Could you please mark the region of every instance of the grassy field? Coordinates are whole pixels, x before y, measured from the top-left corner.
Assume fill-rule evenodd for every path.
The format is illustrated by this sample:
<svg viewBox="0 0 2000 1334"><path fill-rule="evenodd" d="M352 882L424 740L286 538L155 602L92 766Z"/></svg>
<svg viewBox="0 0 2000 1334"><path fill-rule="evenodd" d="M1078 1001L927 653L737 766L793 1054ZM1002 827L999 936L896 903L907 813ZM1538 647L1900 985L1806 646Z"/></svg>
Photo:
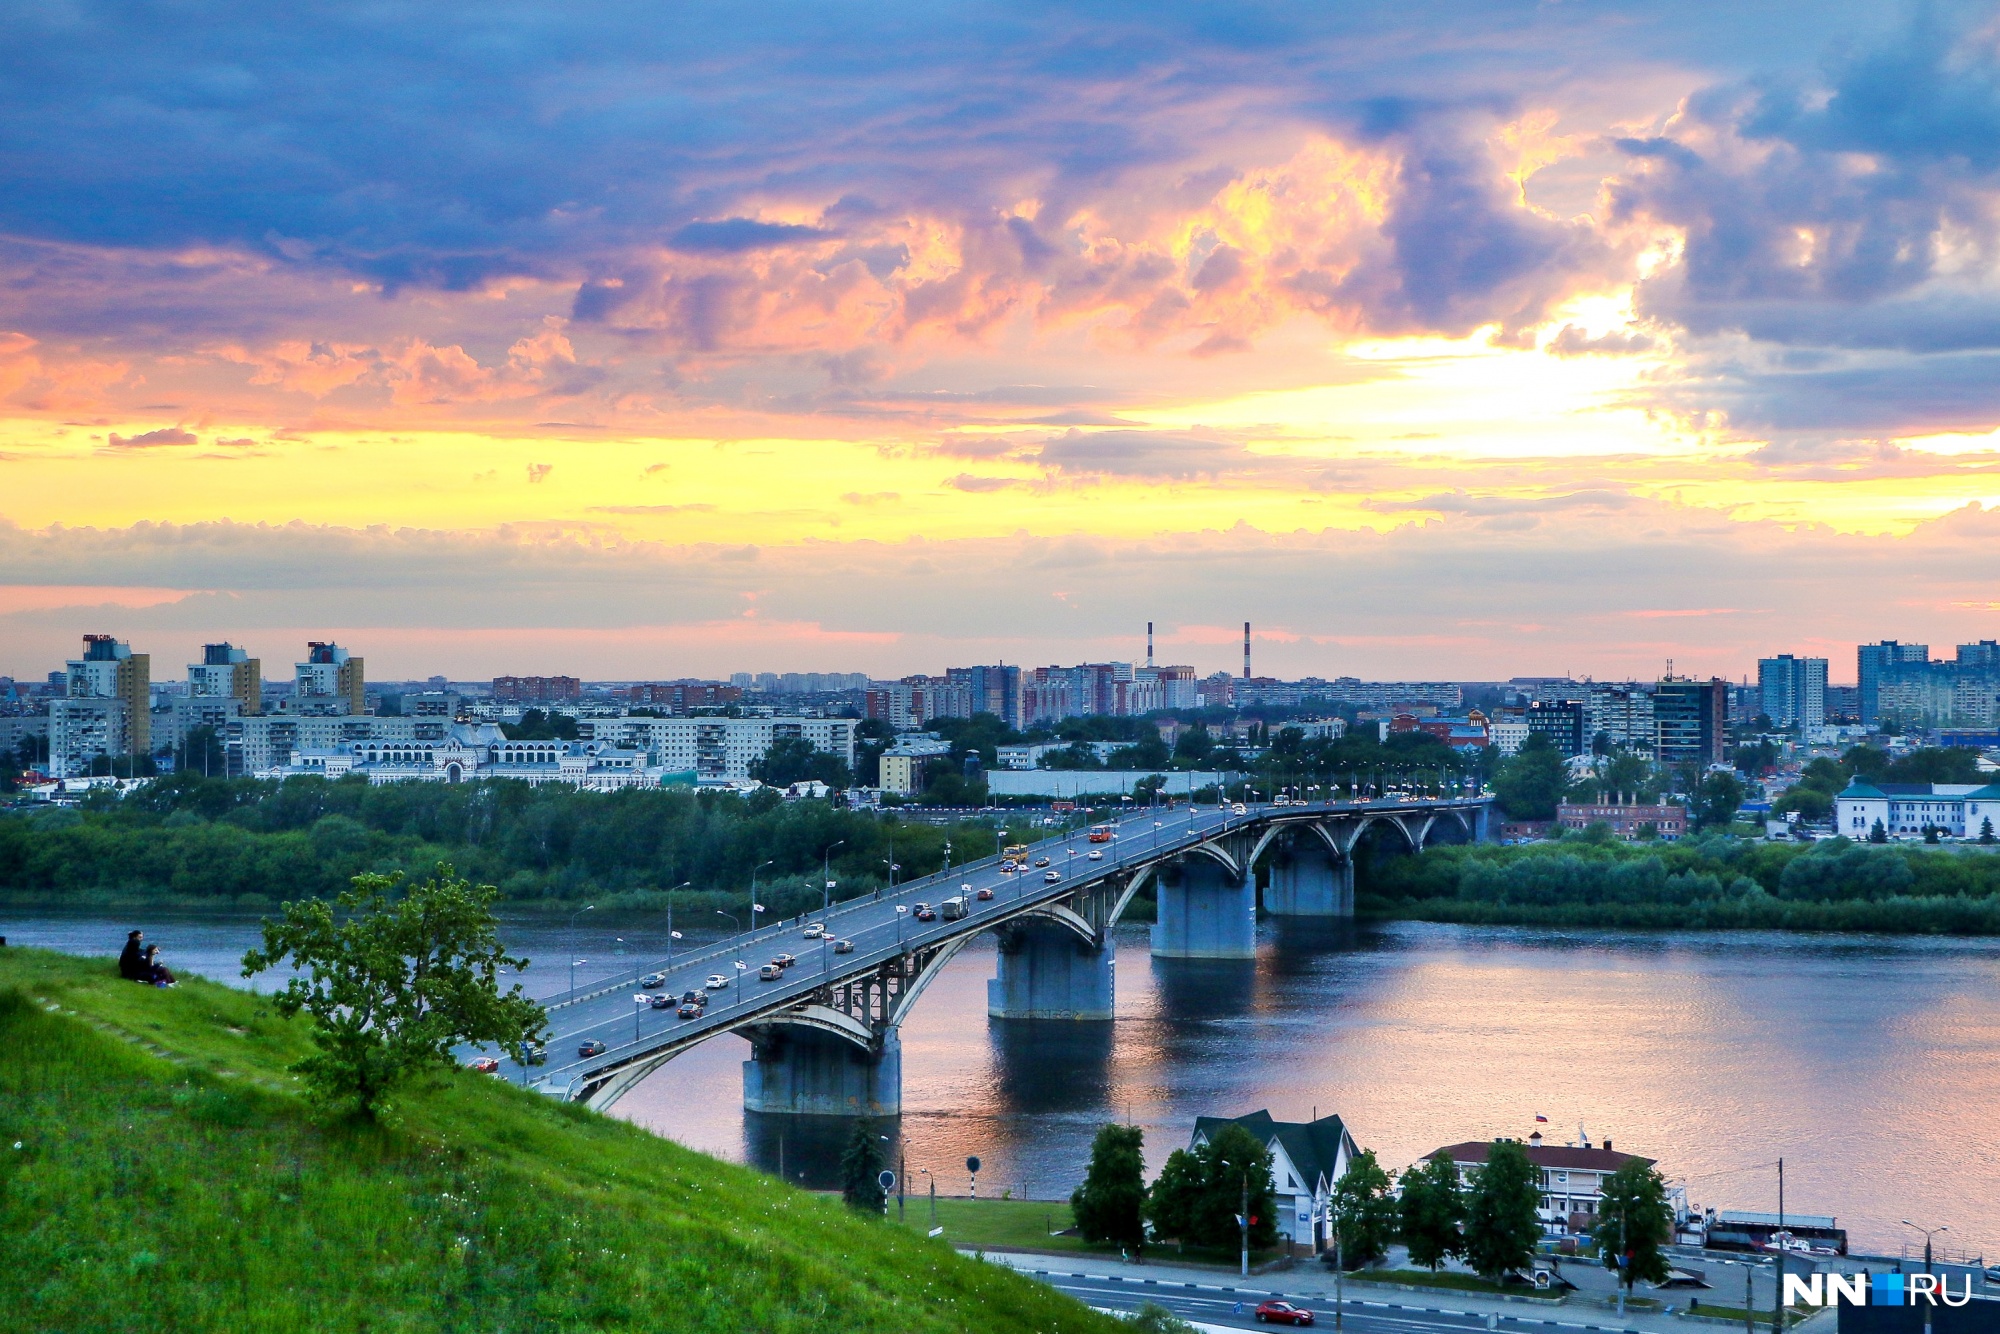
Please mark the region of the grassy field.
<svg viewBox="0 0 2000 1334"><path fill-rule="evenodd" d="M1119 1326L1039 1284L952 1254L947 1243L851 1215L839 1205L661 1140L630 1126L462 1071L408 1096L380 1126L325 1123L312 1114L285 1068L305 1050L303 1026L279 1019L260 998L192 978L165 992L118 981L109 962L11 948L0 951L0 1140L0 1304L8 1330L336 1331L501 1330L766 1331L1111 1331Z"/></svg>

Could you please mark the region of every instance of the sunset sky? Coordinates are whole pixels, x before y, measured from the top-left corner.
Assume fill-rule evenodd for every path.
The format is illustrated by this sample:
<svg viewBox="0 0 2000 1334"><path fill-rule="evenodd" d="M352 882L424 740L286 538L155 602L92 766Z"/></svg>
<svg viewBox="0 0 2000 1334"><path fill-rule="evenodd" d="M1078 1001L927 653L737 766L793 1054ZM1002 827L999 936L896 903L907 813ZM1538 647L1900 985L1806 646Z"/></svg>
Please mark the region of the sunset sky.
<svg viewBox="0 0 2000 1334"><path fill-rule="evenodd" d="M1857 639L1955 642L2000 635L2000 27L1992 5L1632 3L957 4L185 6L76 0L0 7L0 672L39 677L94 630L126 637L172 677L203 640L231 638L283 676L308 638L337 637L383 677L534 672L654 678L748 670L941 671L947 664L1135 658L1152 619L1164 661L1233 669L1241 621L1256 623L1260 672L1404 678L1745 673L1771 651L1823 654L1850 681Z"/></svg>

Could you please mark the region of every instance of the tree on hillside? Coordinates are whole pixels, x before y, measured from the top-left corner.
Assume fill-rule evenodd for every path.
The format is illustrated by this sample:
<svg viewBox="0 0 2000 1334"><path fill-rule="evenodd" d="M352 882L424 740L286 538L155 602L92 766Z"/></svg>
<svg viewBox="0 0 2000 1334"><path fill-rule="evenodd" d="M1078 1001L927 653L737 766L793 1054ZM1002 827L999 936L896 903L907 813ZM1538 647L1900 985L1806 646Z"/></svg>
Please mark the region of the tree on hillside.
<svg viewBox="0 0 2000 1334"><path fill-rule="evenodd" d="M1663 1248L1672 1241L1672 1216L1665 1183L1653 1166L1633 1158L1604 1180L1595 1232L1606 1269L1616 1272L1629 1293L1635 1281L1643 1280L1655 1284L1666 1281L1669 1267Z"/></svg>
<svg viewBox="0 0 2000 1334"><path fill-rule="evenodd" d="M1389 1174L1381 1168L1373 1151L1365 1150L1354 1156L1334 1187L1331 1203L1332 1222L1339 1236L1342 1262L1348 1269L1368 1265L1386 1257L1390 1245L1396 1239L1398 1215L1397 1203L1390 1193L1392 1182Z"/></svg>
<svg viewBox="0 0 2000 1334"><path fill-rule="evenodd" d="M1543 733L1531 733L1515 755L1501 764L1494 778L1494 791L1500 806L1512 819L1552 819L1569 782L1566 760Z"/></svg>
<svg viewBox="0 0 2000 1334"><path fill-rule="evenodd" d="M1400 1230L1412 1262L1436 1271L1447 1260L1464 1252L1464 1198L1457 1167L1447 1154L1439 1153L1404 1176L1399 1202Z"/></svg>
<svg viewBox="0 0 2000 1334"><path fill-rule="evenodd" d="M1147 1198L1146 1214L1155 1238L1220 1248L1234 1248L1241 1237L1237 1221L1247 1189L1251 1246L1268 1247L1276 1238L1270 1151L1246 1130L1234 1124L1223 1127L1210 1141L1171 1154Z"/></svg>
<svg viewBox="0 0 2000 1334"><path fill-rule="evenodd" d="M846 1204L858 1212L878 1215L885 1212L887 1196L879 1177L886 1166L885 1141L874 1120L865 1117L856 1121L841 1159L842 1196Z"/></svg>
<svg viewBox="0 0 2000 1334"><path fill-rule="evenodd" d="M1486 1162L1474 1173L1466 1198L1465 1257L1479 1275L1495 1282L1530 1262L1542 1231L1537 1211L1541 1196L1539 1176L1520 1143L1503 1139L1491 1145Z"/></svg>
<svg viewBox="0 0 2000 1334"><path fill-rule="evenodd" d="M1696 826L1700 828L1726 828L1732 823L1744 797L1744 784L1733 774L1716 770L1706 775L1697 787L1694 813Z"/></svg>
<svg viewBox="0 0 2000 1334"><path fill-rule="evenodd" d="M441 862L429 879L400 893L402 873L359 875L334 904L318 899L285 903L282 919L263 922L264 945L243 956L243 977L277 967L289 958L300 971L273 1000L286 1017L304 1010L311 1016L314 1052L295 1067L328 1102L372 1120L390 1091L415 1074L453 1066L452 1048L465 1043L498 1044L519 1059L546 1022L542 1008L523 994L518 983L502 994L497 976L502 968L524 969L528 960L509 957L499 944L491 905L498 891L491 885L475 886Z"/></svg>
<svg viewBox="0 0 2000 1334"><path fill-rule="evenodd" d="M1146 1194L1143 1172L1143 1130L1136 1126L1106 1125L1096 1134L1085 1181L1071 1196L1072 1215L1082 1236L1089 1242L1112 1242L1136 1252L1142 1248L1145 1238L1143 1211Z"/></svg>

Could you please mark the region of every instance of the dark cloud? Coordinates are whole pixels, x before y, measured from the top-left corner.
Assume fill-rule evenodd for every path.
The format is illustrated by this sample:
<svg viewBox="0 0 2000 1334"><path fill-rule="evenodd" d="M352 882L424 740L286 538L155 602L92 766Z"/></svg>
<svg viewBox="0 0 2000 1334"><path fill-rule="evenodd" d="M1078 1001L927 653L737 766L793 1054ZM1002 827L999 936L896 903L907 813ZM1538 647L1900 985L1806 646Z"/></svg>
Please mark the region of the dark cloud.
<svg viewBox="0 0 2000 1334"><path fill-rule="evenodd" d="M1114 430L1088 433L1073 429L1042 444L1034 457L1042 466L1065 473L1176 481L1210 478L1254 466L1254 457L1238 444L1191 435L1135 430Z"/></svg>
<svg viewBox="0 0 2000 1334"><path fill-rule="evenodd" d="M687 224L671 234L668 241L670 248L691 253L714 254L732 254L813 242L836 236L835 232L804 225L768 223L740 216L713 221L700 221Z"/></svg>
<svg viewBox="0 0 2000 1334"><path fill-rule="evenodd" d="M121 449L139 449L166 446L195 445L199 439L192 433L176 428L161 428L129 437L121 436L115 433L109 435L108 439L110 447Z"/></svg>

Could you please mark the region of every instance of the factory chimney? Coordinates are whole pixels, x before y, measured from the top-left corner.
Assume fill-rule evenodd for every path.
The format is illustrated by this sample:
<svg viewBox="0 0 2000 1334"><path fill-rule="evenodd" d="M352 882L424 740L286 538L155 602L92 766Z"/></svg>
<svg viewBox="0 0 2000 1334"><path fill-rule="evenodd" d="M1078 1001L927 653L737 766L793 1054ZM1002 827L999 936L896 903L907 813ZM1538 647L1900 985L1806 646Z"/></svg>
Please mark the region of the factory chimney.
<svg viewBox="0 0 2000 1334"><path fill-rule="evenodd" d="M1243 629L1243 680L1248 681L1251 676L1251 622L1245 621Z"/></svg>
<svg viewBox="0 0 2000 1334"><path fill-rule="evenodd" d="M1146 654L1146 666L1151 669L1154 665L1154 626L1152 622L1148 622L1147 627Z"/></svg>

